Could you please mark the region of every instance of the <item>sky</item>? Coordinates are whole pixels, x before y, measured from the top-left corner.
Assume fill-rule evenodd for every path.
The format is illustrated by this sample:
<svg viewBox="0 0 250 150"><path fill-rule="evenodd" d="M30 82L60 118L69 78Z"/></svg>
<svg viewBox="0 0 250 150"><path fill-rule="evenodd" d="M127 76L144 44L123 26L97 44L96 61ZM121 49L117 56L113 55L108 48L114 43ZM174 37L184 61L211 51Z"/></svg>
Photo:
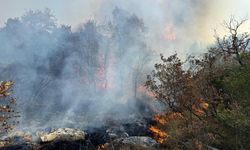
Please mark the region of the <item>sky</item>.
<svg viewBox="0 0 250 150"><path fill-rule="evenodd" d="M34 10L47 8L51 9L58 20L58 24L62 24L71 25L73 29L78 27L80 24L85 22L89 19L93 19L101 21L109 20L113 10L116 6L135 14L144 20L145 24L149 31L148 34L150 41L154 48L159 49L183 49L191 46L195 43L210 43L213 41L214 29L220 28L221 23L225 20L228 20L231 15L233 15L240 19L249 17L250 11L250 0L69 0L0 0L0 27L4 25L8 18L20 17L28 10ZM244 29L249 30L248 25Z"/></svg>

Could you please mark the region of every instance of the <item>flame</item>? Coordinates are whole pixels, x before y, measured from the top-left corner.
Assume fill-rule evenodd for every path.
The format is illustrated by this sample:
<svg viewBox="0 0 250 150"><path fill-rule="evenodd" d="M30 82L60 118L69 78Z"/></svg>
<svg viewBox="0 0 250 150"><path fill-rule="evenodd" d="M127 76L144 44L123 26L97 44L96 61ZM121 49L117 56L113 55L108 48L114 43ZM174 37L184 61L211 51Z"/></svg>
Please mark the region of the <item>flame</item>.
<svg viewBox="0 0 250 150"><path fill-rule="evenodd" d="M149 129L153 134L154 137L158 143L163 144L165 140L168 136L169 135L165 132L154 126L151 126Z"/></svg>
<svg viewBox="0 0 250 150"><path fill-rule="evenodd" d="M172 41L176 39L176 35L174 31L173 25L171 24L169 24L165 27L164 32L164 38L168 40L168 41Z"/></svg>
<svg viewBox="0 0 250 150"><path fill-rule="evenodd" d="M106 149L106 145L105 144L102 144L98 145L98 146L97 150L102 150Z"/></svg>
<svg viewBox="0 0 250 150"><path fill-rule="evenodd" d="M175 126L176 124L172 124L172 122L176 122L177 124L179 123L186 120L181 112L166 112L165 113L161 113L154 115L153 120L154 120L158 123L154 126L150 126L149 129L152 134L153 134L153 138L159 143L161 144L165 144L171 135L166 131L166 128L161 128L164 127L169 127L173 128L173 125L176 127L177 130L182 130L182 126ZM208 109L209 105L206 101L202 99L198 99L195 104L192 105L192 112L200 116L203 115L205 115L205 110ZM198 123L197 125L199 125Z"/></svg>
<svg viewBox="0 0 250 150"><path fill-rule="evenodd" d="M200 104L200 107L205 110L208 109L209 105L206 101L205 103L205 100L201 99L199 100Z"/></svg>
<svg viewBox="0 0 250 150"><path fill-rule="evenodd" d="M168 113L156 114L153 118L153 120L157 121L160 125L166 125L169 121L178 119L183 118L183 115L181 113L177 112L166 112ZM150 126L149 130L150 130L153 135L154 138L158 143L163 144L166 142L166 138L170 137L168 136L170 135L166 132L162 130L155 126Z"/></svg>
<svg viewBox="0 0 250 150"><path fill-rule="evenodd" d="M160 114L156 114L153 118L154 120L163 125L167 124L168 120L176 119L181 118L183 118L183 115L181 113L177 112L169 112L171 113Z"/></svg>
<svg viewBox="0 0 250 150"><path fill-rule="evenodd" d="M95 78L96 83L96 87L98 87L100 89L108 89L115 88L115 85L111 83L114 83L114 81L113 81L115 77L113 76L117 73L111 68L114 68L114 66L116 63L113 54L110 54L108 61L109 62L105 62L107 58L104 57L108 57L104 55L106 54L99 54L98 59L100 65L96 72L96 80ZM107 66L108 64L108 68ZM108 80L107 78L108 76Z"/></svg>
<svg viewBox="0 0 250 150"><path fill-rule="evenodd" d="M167 121L166 119L161 116L163 115L158 114L154 116L153 119L163 125L164 125L168 122Z"/></svg>
<svg viewBox="0 0 250 150"><path fill-rule="evenodd" d="M99 63L101 64L97 70L96 75L96 86L99 88L104 89L108 88L108 85L106 79L105 80L106 76L107 70L106 70L104 61L105 59L105 58L104 54L100 54L98 58L99 59Z"/></svg>
<svg viewBox="0 0 250 150"><path fill-rule="evenodd" d="M155 97L156 95L154 92L147 90L146 86L142 85L140 85L138 89L139 92L145 94L150 97Z"/></svg>
<svg viewBox="0 0 250 150"><path fill-rule="evenodd" d="M204 109L205 110L208 109L209 105L207 102L204 101L206 100L200 99L196 102L200 103L197 105L192 105L192 111L196 114L200 116L204 115L205 113Z"/></svg>

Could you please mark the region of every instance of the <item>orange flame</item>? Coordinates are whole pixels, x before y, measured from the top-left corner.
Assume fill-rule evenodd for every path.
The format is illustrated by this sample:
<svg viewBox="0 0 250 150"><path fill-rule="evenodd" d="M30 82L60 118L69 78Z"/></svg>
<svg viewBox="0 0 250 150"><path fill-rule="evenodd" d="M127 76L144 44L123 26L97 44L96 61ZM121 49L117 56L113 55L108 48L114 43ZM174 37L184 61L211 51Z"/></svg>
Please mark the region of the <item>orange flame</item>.
<svg viewBox="0 0 250 150"><path fill-rule="evenodd" d="M164 125L168 122L167 121L164 117L161 116L163 115L158 114L156 115L155 115L153 119L163 125Z"/></svg>
<svg viewBox="0 0 250 150"><path fill-rule="evenodd" d="M98 145L98 146L97 150L105 150L106 148L105 144L102 144Z"/></svg>
<svg viewBox="0 0 250 150"><path fill-rule="evenodd" d="M165 132L157 128L158 127L151 126L149 129L153 134L154 137L158 143L163 144L165 140L168 136L169 135Z"/></svg>
<svg viewBox="0 0 250 150"><path fill-rule="evenodd" d="M166 125L170 120L174 120L178 119L183 118L183 115L181 113L175 112L169 112L167 113L157 114L152 118L160 124L162 125ZM170 137L168 136L170 135L166 132L162 130L157 127L153 126L150 126L149 130L150 130L153 135L154 138L158 143L163 144L166 142L166 138Z"/></svg>
<svg viewBox="0 0 250 150"><path fill-rule="evenodd" d="M153 92L148 90L147 89L144 85L140 85L142 86L139 86L138 91L141 93L145 94L150 97L154 97L157 95Z"/></svg>
<svg viewBox="0 0 250 150"><path fill-rule="evenodd" d="M156 114L153 118L154 120L163 125L167 124L168 120L180 118L183 118L183 115L181 113L175 112L170 112L172 113L160 114Z"/></svg>
<svg viewBox="0 0 250 150"><path fill-rule="evenodd" d="M192 105L192 111L196 114L200 116L204 115L205 113L204 109L205 110L208 109L209 105L209 104L202 99L200 99L196 102L200 103L197 105Z"/></svg>

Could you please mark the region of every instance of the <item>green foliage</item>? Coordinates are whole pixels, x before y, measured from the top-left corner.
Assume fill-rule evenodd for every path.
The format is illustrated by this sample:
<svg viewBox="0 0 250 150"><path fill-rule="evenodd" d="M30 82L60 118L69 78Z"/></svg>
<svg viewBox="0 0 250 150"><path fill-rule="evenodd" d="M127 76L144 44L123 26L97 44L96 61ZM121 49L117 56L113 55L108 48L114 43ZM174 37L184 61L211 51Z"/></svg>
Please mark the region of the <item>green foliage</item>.
<svg viewBox="0 0 250 150"><path fill-rule="evenodd" d="M244 106L250 106L250 84L250 66L249 68L250 63L245 66L246 67L241 67L233 69L229 75L224 77L224 78L222 81L222 85L226 93L230 94L230 97L235 101L241 103L239 104L244 104Z"/></svg>
<svg viewBox="0 0 250 150"><path fill-rule="evenodd" d="M240 148L245 149L250 146L250 113L249 115L250 107L250 66L249 59L245 59L246 65L242 66L238 66L232 65L227 68L222 75L218 77L214 80L214 84L217 86L218 90L222 90L223 96L224 104L217 108L218 110L218 116L217 114L218 123L222 129L220 132L225 138L221 143L223 148L227 147L227 149L238 149ZM247 58L249 57L244 57Z"/></svg>

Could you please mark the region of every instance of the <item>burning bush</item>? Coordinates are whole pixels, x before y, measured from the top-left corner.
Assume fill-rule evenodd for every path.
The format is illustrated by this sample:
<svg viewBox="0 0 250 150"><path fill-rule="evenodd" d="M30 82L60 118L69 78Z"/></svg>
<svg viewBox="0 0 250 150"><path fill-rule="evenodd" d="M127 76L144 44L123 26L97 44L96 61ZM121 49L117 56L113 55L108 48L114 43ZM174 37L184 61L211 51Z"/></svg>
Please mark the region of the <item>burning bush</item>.
<svg viewBox="0 0 250 150"><path fill-rule="evenodd" d="M146 86L154 95L155 98L162 103L165 110L161 113L155 115L153 119L157 123L153 125L148 129L152 132L153 137L162 145L172 149L201 149L217 147L223 149L232 149L245 148L249 147L249 107L249 79L249 66L240 64L236 65L231 61L222 61L224 57L210 52L206 54L200 59L189 57L185 64L178 58L176 54L171 56L167 59L161 56L162 63L156 64L152 74L148 76ZM249 65L249 58L245 57L245 63Z"/></svg>
<svg viewBox="0 0 250 150"><path fill-rule="evenodd" d="M148 76L148 80L145 85L155 94L155 98L161 102L162 102L165 107L166 112L164 113L155 115L154 120L158 123L154 126L152 126L148 129L153 133L154 137L158 142L171 148L182 147L195 147L199 150L202 145L209 143L213 139L210 132L206 129L208 120L212 121L212 117L215 113L214 106L218 103L219 95L212 85L210 84L212 79L208 78L211 72L211 68L205 71L203 66L207 66L207 61L200 62L196 59L196 68L200 67L201 69L194 71L190 69L184 70L183 68L183 64L176 54L166 59L161 55L162 64L156 64L155 69L152 74ZM208 58L203 60L209 60Z"/></svg>

